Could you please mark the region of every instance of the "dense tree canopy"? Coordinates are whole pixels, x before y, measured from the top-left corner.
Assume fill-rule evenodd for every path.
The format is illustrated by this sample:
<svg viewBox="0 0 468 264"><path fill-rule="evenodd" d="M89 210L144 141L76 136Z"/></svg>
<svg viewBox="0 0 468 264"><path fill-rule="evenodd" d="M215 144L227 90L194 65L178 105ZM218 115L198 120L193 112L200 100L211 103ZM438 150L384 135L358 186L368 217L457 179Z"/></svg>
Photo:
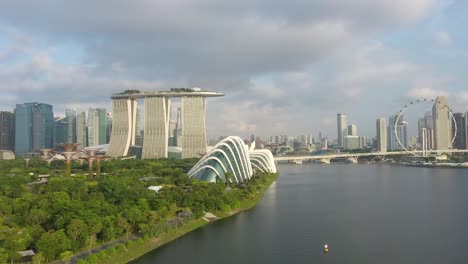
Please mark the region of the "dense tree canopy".
<svg viewBox="0 0 468 264"><path fill-rule="evenodd" d="M87 179L86 174L88 169L86 164L73 163L72 169L73 177L66 177L64 172L65 164L57 162L48 165L42 161L33 159L27 168L22 160L0 161L0 263L18 259L17 251L31 249L40 253L47 261L70 258L70 254L90 249L94 245L115 239L128 237L130 234L139 233L156 236L172 227L170 220L175 219L181 211L191 211L194 217L199 218L207 211L229 211L240 206L240 200L247 198L256 191L256 182L264 179L260 176L244 185L231 186L228 192L224 184L211 184L189 179L185 173L197 160L115 160L102 162L102 176ZM26 185L38 180L38 174L51 174L47 184ZM152 185L162 185L163 189L157 193L147 188Z"/></svg>

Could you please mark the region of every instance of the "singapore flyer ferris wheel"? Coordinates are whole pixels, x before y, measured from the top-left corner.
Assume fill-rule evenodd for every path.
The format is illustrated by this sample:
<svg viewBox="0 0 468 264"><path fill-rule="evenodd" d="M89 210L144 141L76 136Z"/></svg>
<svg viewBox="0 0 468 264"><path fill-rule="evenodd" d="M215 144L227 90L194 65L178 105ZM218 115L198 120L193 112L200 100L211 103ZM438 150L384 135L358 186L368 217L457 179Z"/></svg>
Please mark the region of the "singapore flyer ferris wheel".
<svg viewBox="0 0 468 264"><path fill-rule="evenodd" d="M439 97L435 99L429 99L425 98L411 101L400 110L396 116L393 126L392 132L399 146L405 151L409 154L420 157L425 157L432 149L428 147L427 140L428 140L427 136L423 135L421 146L419 150L411 150L407 148L406 144L403 144L398 131L398 124L400 124L400 119L402 119L403 114L409 110L409 109L418 105L431 104L433 108L444 113L446 112L453 126L452 129L453 133L448 132L451 134L450 136L448 149L451 149L454 143L457 133L457 125L453 114L447 103L442 100L439 100Z"/></svg>

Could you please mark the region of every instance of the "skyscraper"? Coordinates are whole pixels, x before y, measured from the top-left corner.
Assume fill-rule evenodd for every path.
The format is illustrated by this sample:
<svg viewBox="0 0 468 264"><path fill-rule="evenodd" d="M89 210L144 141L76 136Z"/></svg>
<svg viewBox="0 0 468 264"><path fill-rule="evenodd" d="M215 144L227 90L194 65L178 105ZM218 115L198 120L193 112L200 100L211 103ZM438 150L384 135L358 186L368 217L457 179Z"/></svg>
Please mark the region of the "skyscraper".
<svg viewBox="0 0 468 264"><path fill-rule="evenodd" d="M90 146L95 146L99 145L99 119L98 112L95 110L97 109L89 108L88 112L87 123L87 145Z"/></svg>
<svg viewBox="0 0 468 264"><path fill-rule="evenodd" d="M378 118L376 122L377 141L376 148L378 152L386 152L387 150L387 129L386 122L385 118Z"/></svg>
<svg viewBox="0 0 468 264"><path fill-rule="evenodd" d="M466 138L467 140L466 131L466 114L464 113L456 113L454 114L455 124L452 124L452 127L457 127L457 133L456 133L454 142L453 147L456 149L467 149L467 143Z"/></svg>
<svg viewBox="0 0 468 264"><path fill-rule="evenodd" d="M15 117L14 113L1 111L3 112L0 112L0 150L9 150L14 151L15 131Z"/></svg>
<svg viewBox="0 0 468 264"><path fill-rule="evenodd" d="M206 130L206 124L205 120L206 116L206 109L205 98L202 96L183 96L181 100L182 104L181 110L182 130L182 158L190 158L199 157L205 155L207 149Z"/></svg>
<svg viewBox="0 0 468 264"><path fill-rule="evenodd" d="M432 115L433 119L435 148L437 150L444 150L449 149L451 142L452 137L451 132L451 126L448 103L446 96L438 96L436 99L432 109Z"/></svg>
<svg viewBox="0 0 468 264"><path fill-rule="evenodd" d="M102 145L107 143L107 113L106 109L102 108L98 108L96 109L98 120L98 133L97 131L98 137L98 145ZM139 123L137 120L137 124Z"/></svg>
<svg viewBox="0 0 468 264"><path fill-rule="evenodd" d="M81 149L86 147L87 145L87 137L86 118L86 113L84 112L78 112L76 116L76 143L81 144L79 145L78 145L77 149Z"/></svg>
<svg viewBox="0 0 468 264"><path fill-rule="evenodd" d="M76 116L77 114L75 110L67 109L65 111L66 115L67 127L67 141L64 142L70 142L74 143L77 141L76 128Z"/></svg>
<svg viewBox="0 0 468 264"><path fill-rule="evenodd" d="M389 121L387 133L387 138L388 138L387 142L387 146L388 150L401 150L403 149L402 144L406 149L408 146L408 135L407 130L408 122L404 121L404 117L402 114L398 120L397 119L398 115L393 115L389 117ZM399 138L400 142L397 142ZM401 146L400 144L401 141Z"/></svg>
<svg viewBox="0 0 468 264"><path fill-rule="evenodd" d="M397 125L396 130L398 138L398 139L396 138L394 139L396 140L395 145L396 149L401 150L404 148L408 148L409 147L408 134L407 129L408 131L408 122L400 120L399 121ZM398 141L399 138L400 142L398 142Z"/></svg>
<svg viewBox="0 0 468 264"><path fill-rule="evenodd" d="M353 124L351 125L349 125L348 128L348 135L353 136L357 136L357 126Z"/></svg>
<svg viewBox="0 0 468 264"><path fill-rule="evenodd" d="M338 146L343 147L344 147L344 138L347 134L348 136L347 129L347 114L345 113L338 113L337 116L337 132Z"/></svg>
<svg viewBox="0 0 468 264"><path fill-rule="evenodd" d="M98 108L94 109L90 107L88 111L87 128L87 146L95 146L104 144L108 143L108 135L107 137L108 130L107 121L108 123L108 118L106 109L102 108Z"/></svg>
<svg viewBox="0 0 468 264"><path fill-rule="evenodd" d="M68 134L69 129L68 124L68 117L63 117L65 118L57 118L54 122L54 140L53 146L57 146L57 144L69 142L73 141L69 141Z"/></svg>
<svg viewBox="0 0 468 264"><path fill-rule="evenodd" d="M17 104L15 111L15 152L18 154L24 154L44 148L53 148L53 133L54 127L53 112L53 108L51 105L39 103L26 103L24 104Z"/></svg>

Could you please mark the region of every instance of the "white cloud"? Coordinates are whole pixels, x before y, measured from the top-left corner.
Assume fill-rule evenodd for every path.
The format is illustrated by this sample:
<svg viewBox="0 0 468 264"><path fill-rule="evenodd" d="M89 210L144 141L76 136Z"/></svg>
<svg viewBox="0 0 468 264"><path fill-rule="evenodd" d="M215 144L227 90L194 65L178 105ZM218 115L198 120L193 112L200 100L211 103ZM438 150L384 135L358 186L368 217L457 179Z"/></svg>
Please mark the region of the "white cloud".
<svg viewBox="0 0 468 264"><path fill-rule="evenodd" d="M409 90L407 95L412 98L419 99L434 99L438 96L444 96L448 97L449 93L445 90L435 89L427 87L423 87L419 88L413 88Z"/></svg>
<svg viewBox="0 0 468 264"><path fill-rule="evenodd" d="M448 32L443 31L439 31L434 34L434 37L437 44L441 46L447 46L451 45L453 41L452 38L451 34Z"/></svg>

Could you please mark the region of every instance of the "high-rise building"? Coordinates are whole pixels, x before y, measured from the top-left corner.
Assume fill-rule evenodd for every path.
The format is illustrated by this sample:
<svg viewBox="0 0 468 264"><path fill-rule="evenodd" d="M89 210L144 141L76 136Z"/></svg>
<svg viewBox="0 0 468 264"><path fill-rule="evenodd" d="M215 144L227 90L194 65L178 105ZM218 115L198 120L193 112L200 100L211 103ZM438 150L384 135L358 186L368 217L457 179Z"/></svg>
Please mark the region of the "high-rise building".
<svg viewBox="0 0 468 264"><path fill-rule="evenodd" d="M65 118L56 118L54 121L54 135L53 146L57 147L57 144L69 142L74 142L69 140L68 134L69 135L68 117L63 117Z"/></svg>
<svg viewBox="0 0 468 264"><path fill-rule="evenodd" d="M76 143L77 139L76 124L76 116L77 114L75 110L67 109L66 108L65 112L67 123L67 137L68 137L66 142Z"/></svg>
<svg viewBox="0 0 468 264"><path fill-rule="evenodd" d="M401 150L404 148L408 148L409 147L408 134L408 122L399 120L399 121L397 125L396 130L398 137L398 139L396 137L395 139L397 142L395 142L396 149ZM399 138L400 142L398 142L398 140Z"/></svg>
<svg viewBox="0 0 468 264"><path fill-rule="evenodd" d="M362 141L361 137L357 136L352 136L348 135L344 137L344 144L343 148L346 150L350 150L361 149L362 147Z"/></svg>
<svg viewBox="0 0 468 264"><path fill-rule="evenodd" d="M337 134L338 146L343 147L344 147L344 138L347 134L348 136L347 127L347 114L345 113L338 113L337 116Z"/></svg>
<svg viewBox="0 0 468 264"><path fill-rule="evenodd" d="M465 115L465 135L466 149L468 149L468 112L466 112ZM468 154L465 154L466 159L468 162Z"/></svg>
<svg viewBox="0 0 468 264"><path fill-rule="evenodd" d="M25 154L44 148L53 148L53 135L54 127L53 108L51 105L39 103L26 103L24 104L17 104L15 111L15 152L18 154Z"/></svg>
<svg viewBox="0 0 468 264"><path fill-rule="evenodd" d="M98 108L94 109L89 107L88 114L88 125L87 123L88 131L88 146L95 146L105 144L107 143L107 114L106 109Z"/></svg>
<svg viewBox="0 0 468 264"><path fill-rule="evenodd" d="M9 150L14 151L15 141L15 117L14 113L10 112L2 111L0 113L0 150Z"/></svg>
<svg viewBox="0 0 468 264"><path fill-rule="evenodd" d="M402 114L398 120L397 119L398 115L393 115L389 117L389 122L387 132L387 146L388 150L402 150L404 146L406 149L408 146L408 134L407 132L408 122L404 121L404 117ZM400 142L397 142L399 138Z"/></svg>
<svg viewBox="0 0 468 264"><path fill-rule="evenodd" d="M100 145L107 144L107 113L106 109L102 108L97 108L96 110L98 118L98 144Z"/></svg>
<svg viewBox="0 0 468 264"><path fill-rule="evenodd" d="M81 144L79 145L78 145L77 149L81 149L86 147L87 145L87 137L86 118L86 113L84 112L78 112L76 116L76 143Z"/></svg>
<svg viewBox="0 0 468 264"><path fill-rule="evenodd" d="M353 124L351 125L349 125L348 128L348 135L353 136L357 136L357 126Z"/></svg>
<svg viewBox="0 0 468 264"><path fill-rule="evenodd" d="M87 123L87 146L95 146L99 145L99 119L98 114L96 110L92 108L89 108L88 112Z"/></svg>
<svg viewBox="0 0 468 264"><path fill-rule="evenodd" d="M387 150L387 129L386 122L385 118L378 118L376 122L376 129L377 135L376 148L378 152L386 152Z"/></svg>
<svg viewBox="0 0 468 264"><path fill-rule="evenodd" d="M444 150L449 149L451 142L452 138L451 131L451 125L447 98L444 96L438 96L435 101L432 109L432 113L434 130L434 141L436 150Z"/></svg>
<svg viewBox="0 0 468 264"><path fill-rule="evenodd" d="M398 145L398 143L395 136L395 124L397 117L397 115L393 115L389 117L389 119L387 133L387 140L388 138L387 144L388 150L396 150Z"/></svg>
<svg viewBox="0 0 468 264"><path fill-rule="evenodd" d="M466 114L464 113L456 113L454 114L455 124L452 124L452 127L457 127L457 131L453 145L453 148L458 149L468 149L467 143L466 138L467 140L466 129Z"/></svg>
<svg viewBox="0 0 468 264"><path fill-rule="evenodd" d="M128 155L129 146L135 143L135 125L137 101L136 100L140 98L144 99L144 135L142 151L142 158L146 159L161 158L168 157L168 145L169 131L170 107L171 97L181 97L181 158L188 158L199 157L205 154L207 150L206 129L206 107L205 98L223 96L223 94L209 91L203 91L199 88L174 88L169 91L145 92L133 91L116 94L112 96L113 115L114 121L111 139L108 149L107 154L112 157L118 157Z"/></svg>
<svg viewBox="0 0 468 264"><path fill-rule="evenodd" d="M110 140L112 133L112 118L111 113L107 113L107 135L106 142L109 143L110 141ZM143 137L142 140L143 142Z"/></svg>

